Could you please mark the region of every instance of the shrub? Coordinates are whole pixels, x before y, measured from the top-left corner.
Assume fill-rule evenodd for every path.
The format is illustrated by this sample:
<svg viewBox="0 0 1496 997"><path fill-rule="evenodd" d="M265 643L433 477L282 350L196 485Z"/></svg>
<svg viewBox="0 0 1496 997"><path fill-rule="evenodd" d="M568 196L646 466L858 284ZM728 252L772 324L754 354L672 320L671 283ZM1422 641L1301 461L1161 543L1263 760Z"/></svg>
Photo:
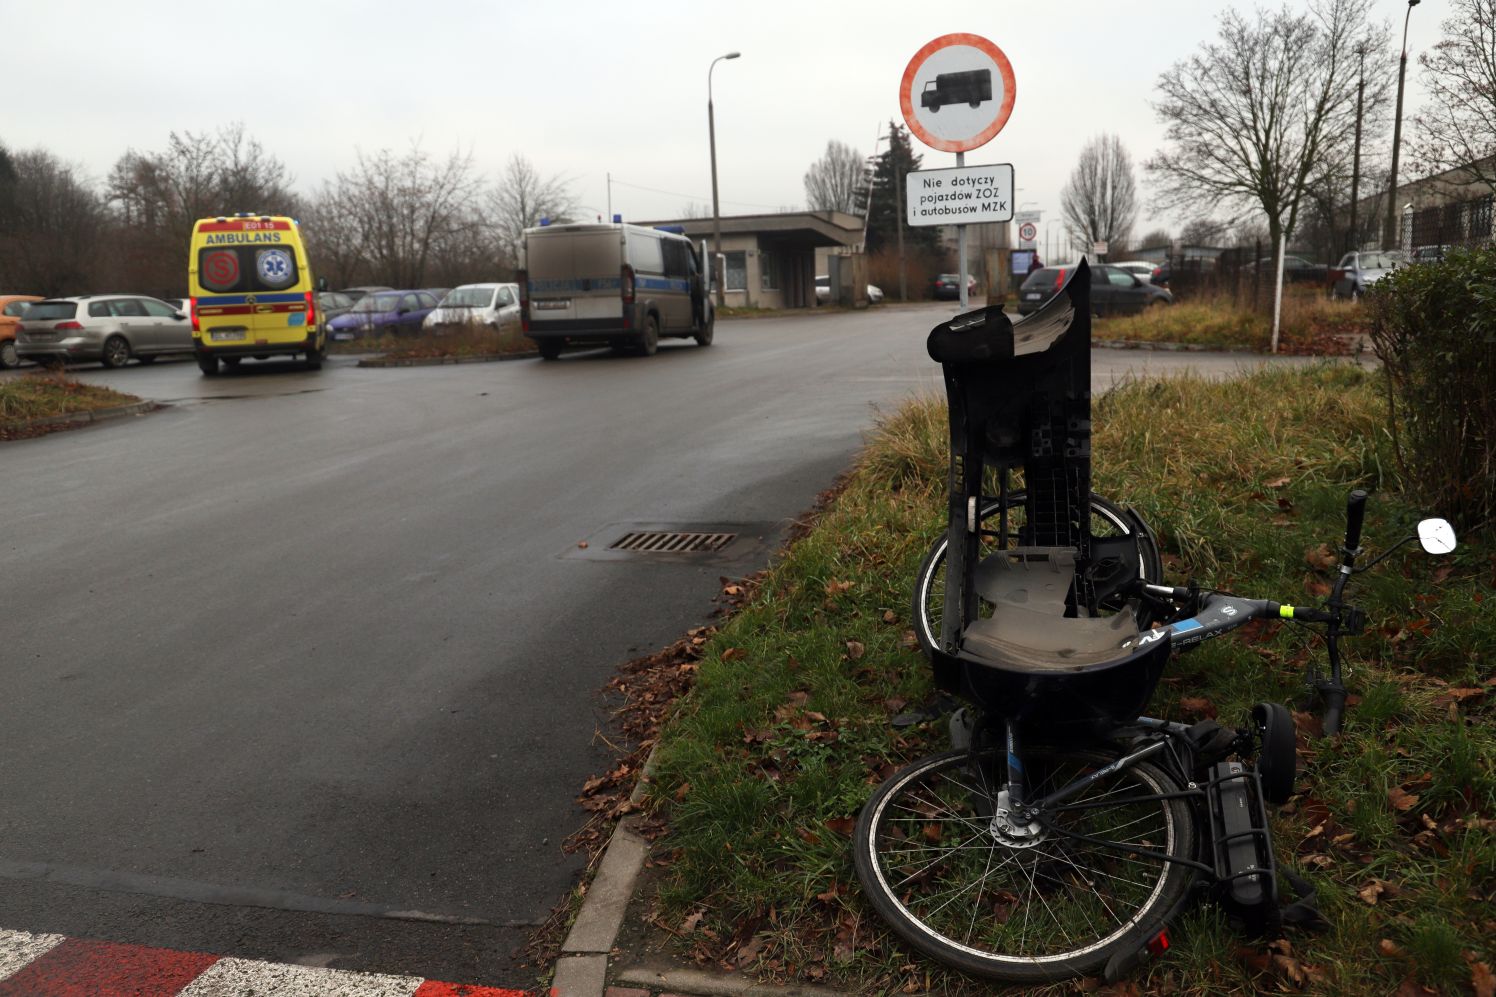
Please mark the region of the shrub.
<svg viewBox="0 0 1496 997"><path fill-rule="evenodd" d="M1420 491L1427 503L1462 526L1472 529L1488 521L1496 510L1496 332L1496 249L1451 252L1443 262L1401 267L1373 288L1366 301L1372 313L1372 343L1385 371L1389 405L1389 425L1404 489Z"/></svg>

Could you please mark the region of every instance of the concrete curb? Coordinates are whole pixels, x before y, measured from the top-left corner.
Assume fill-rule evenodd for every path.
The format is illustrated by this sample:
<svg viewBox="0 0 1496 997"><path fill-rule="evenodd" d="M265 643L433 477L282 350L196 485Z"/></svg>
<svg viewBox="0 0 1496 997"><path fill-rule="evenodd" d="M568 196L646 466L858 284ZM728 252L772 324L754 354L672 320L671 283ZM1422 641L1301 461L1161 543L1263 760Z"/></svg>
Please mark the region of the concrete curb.
<svg viewBox="0 0 1496 997"><path fill-rule="evenodd" d="M1093 348L1128 350L1150 350L1155 351L1237 353L1253 354L1258 351L1241 347L1228 347L1204 344L1195 344L1153 341L1115 340L1092 340Z"/></svg>
<svg viewBox="0 0 1496 997"><path fill-rule="evenodd" d="M510 354L470 356L466 357L448 357L414 358L389 360L377 358L373 359L360 359L355 366L373 368L435 366L457 364L499 362L533 358L540 356L537 350Z"/></svg>
<svg viewBox="0 0 1496 997"><path fill-rule="evenodd" d="M140 415L163 407L162 403L151 401L143 401L122 406L83 411L22 421L6 427L15 430L25 430L63 425L82 425L135 415Z"/></svg>
<svg viewBox="0 0 1496 997"><path fill-rule="evenodd" d="M617 979L622 983L683 995L687 994L699 997L854 997L841 991L812 986L784 986L756 983L739 977L680 967L639 967L621 972Z"/></svg>

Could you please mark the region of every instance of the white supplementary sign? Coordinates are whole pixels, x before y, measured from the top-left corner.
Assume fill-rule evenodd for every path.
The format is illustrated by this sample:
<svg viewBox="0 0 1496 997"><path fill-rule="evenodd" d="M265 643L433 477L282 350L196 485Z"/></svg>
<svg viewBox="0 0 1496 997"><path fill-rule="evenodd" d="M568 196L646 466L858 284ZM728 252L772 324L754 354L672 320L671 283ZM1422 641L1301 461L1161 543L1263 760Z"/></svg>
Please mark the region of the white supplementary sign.
<svg viewBox="0 0 1496 997"><path fill-rule="evenodd" d="M1013 218L1014 170L1010 163L912 172L906 175L906 222L912 226L1006 222Z"/></svg>
<svg viewBox="0 0 1496 997"><path fill-rule="evenodd" d="M983 146L1001 130L1011 114L1016 91L1012 66L1003 51L986 38L966 32L941 36L923 46L908 63L900 85L900 107L911 132L924 143L940 151L962 153Z"/></svg>

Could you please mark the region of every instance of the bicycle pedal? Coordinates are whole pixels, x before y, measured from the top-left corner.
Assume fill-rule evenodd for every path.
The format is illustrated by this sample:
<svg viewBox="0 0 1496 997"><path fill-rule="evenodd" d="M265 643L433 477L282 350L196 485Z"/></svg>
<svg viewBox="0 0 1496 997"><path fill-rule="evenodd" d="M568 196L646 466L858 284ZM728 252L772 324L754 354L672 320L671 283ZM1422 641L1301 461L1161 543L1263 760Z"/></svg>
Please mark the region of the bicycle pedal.
<svg viewBox="0 0 1496 997"><path fill-rule="evenodd" d="M1208 788L1212 822L1217 881L1224 886L1227 899L1254 920L1277 906L1276 873L1260 780L1255 772L1239 762L1225 761L1212 766Z"/></svg>

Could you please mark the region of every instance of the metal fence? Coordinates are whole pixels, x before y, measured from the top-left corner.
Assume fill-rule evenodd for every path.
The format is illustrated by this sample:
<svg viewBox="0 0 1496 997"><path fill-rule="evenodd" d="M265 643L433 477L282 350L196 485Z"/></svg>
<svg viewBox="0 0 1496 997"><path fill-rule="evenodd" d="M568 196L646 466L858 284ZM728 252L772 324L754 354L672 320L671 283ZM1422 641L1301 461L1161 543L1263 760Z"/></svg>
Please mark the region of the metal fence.
<svg viewBox="0 0 1496 997"><path fill-rule="evenodd" d="M1404 213L1402 220L1401 246L1407 252L1426 247L1474 247L1488 245L1493 241L1493 197L1488 195L1481 198L1433 206Z"/></svg>

